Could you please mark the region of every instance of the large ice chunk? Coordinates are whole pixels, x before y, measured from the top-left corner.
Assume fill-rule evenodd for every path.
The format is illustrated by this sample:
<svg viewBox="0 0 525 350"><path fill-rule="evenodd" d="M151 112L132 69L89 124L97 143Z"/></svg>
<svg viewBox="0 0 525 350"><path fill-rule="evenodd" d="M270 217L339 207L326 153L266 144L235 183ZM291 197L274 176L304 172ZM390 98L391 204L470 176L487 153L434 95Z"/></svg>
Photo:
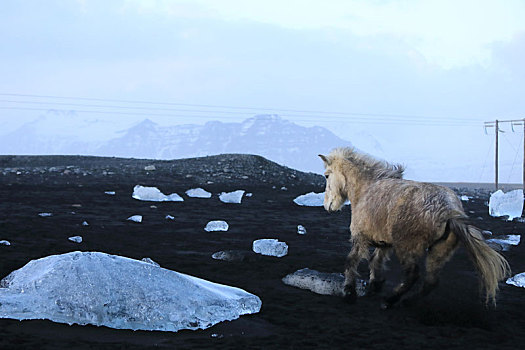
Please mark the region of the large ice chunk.
<svg viewBox="0 0 525 350"><path fill-rule="evenodd" d="M209 192L201 188L193 188L195 189L190 189L185 192L188 197L201 198L211 198L212 194Z"/></svg>
<svg viewBox="0 0 525 350"><path fill-rule="evenodd" d="M329 273L321 272L307 268L303 268L284 277L282 280L285 284L302 289L307 289L315 293L323 295L329 295L342 296L344 277L341 273ZM358 279L356 290L359 297L365 295L365 281Z"/></svg>
<svg viewBox="0 0 525 350"><path fill-rule="evenodd" d="M288 246L285 242L281 242L276 239L260 239L254 241L252 247L253 251L260 254L270 256L282 257L288 254Z"/></svg>
<svg viewBox="0 0 525 350"><path fill-rule="evenodd" d="M156 266L153 264L132 259L98 252L72 252L66 254L50 256L31 261L23 267L13 272L0 282L0 318L25 319L49 319L56 322L81 325L90 324L120 329L175 331L182 329L203 329L225 320L233 320L244 314L256 313L260 310L261 300L256 296L238 288L218 284Z"/></svg>
<svg viewBox="0 0 525 350"><path fill-rule="evenodd" d="M242 198L245 192L244 190L235 190L237 191L229 192L222 192L219 196L219 198L222 202L227 203L237 203L237 204L241 203Z"/></svg>
<svg viewBox="0 0 525 350"><path fill-rule="evenodd" d="M525 287L525 272L524 272L507 279L506 282L508 284L513 285L519 287Z"/></svg>
<svg viewBox="0 0 525 350"><path fill-rule="evenodd" d="M517 217L521 217L523 209L524 201L523 190L521 189L516 190L505 193L501 190L499 190L491 194L489 201L489 214L495 217L508 216L508 220L510 221Z"/></svg>
<svg viewBox="0 0 525 350"><path fill-rule="evenodd" d="M145 201L154 201L158 202L167 201L173 201L177 202L184 201L184 199L176 193L171 193L173 194L167 195L163 194L158 188L154 187L148 187L139 185L135 185L132 197L135 199Z"/></svg>

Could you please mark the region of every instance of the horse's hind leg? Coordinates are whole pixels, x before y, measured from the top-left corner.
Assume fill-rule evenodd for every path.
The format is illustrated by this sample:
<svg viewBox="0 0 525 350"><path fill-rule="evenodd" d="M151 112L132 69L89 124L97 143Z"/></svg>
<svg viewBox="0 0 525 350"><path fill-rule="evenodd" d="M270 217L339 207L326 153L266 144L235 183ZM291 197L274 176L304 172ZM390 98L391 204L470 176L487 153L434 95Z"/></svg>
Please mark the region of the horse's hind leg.
<svg viewBox="0 0 525 350"><path fill-rule="evenodd" d="M371 258L369 263L370 273L369 284L366 292L370 295L380 292L384 284L385 280L382 273L384 269L384 262L388 261L391 250L389 247L377 247L374 251Z"/></svg>
<svg viewBox="0 0 525 350"><path fill-rule="evenodd" d="M426 261L426 274L423 286L421 291L421 295L426 295L437 286L439 279L438 275L445 263L451 258L457 247L458 243L457 237L453 232L449 232L447 237L438 241L428 249Z"/></svg>
<svg viewBox="0 0 525 350"><path fill-rule="evenodd" d="M343 287L343 296L347 302L351 303L355 302L357 297L356 286L357 267L362 259L368 259L369 254L368 250L368 246L356 239L352 239L352 248L346 259L345 264L345 279Z"/></svg>
<svg viewBox="0 0 525 350"><path fill-rule="evenodd" d="M402 266L404 275L402 282L395 287L391 295L385 298L381 308L389 308L399 301L403 295L409 291L417 281L419 277L419 267L417 263L419 256L414 254L406 255L401 255L401 257L399 253L397 254Z"/></svg>

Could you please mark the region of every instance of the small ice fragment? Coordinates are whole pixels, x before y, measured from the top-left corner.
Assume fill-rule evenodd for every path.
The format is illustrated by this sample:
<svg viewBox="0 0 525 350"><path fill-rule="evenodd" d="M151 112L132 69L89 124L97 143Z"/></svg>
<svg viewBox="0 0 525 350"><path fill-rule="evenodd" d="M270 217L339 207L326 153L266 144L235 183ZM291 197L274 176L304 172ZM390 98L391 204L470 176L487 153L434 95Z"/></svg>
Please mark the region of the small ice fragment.
<svg viewBox="0 0 525 350"><path fill-rule="evenodd" d="M182 197L176 193L172 193L172 194L166 196L165 202L166 201L181 202L185 200Z"/></svg>
<svg viewBox="0 0 525 350"><path fill-rule="evenodd" d="M287 187L283 186L281 188L282 191L287 191L288 190Z"/></svg>
<svg viewBox="0 0 525 350"><path fill-rule="evenodd" d="M42 217L49 217L53 215L52 213L39 213L38 215Z"/></svg>
<svg viewBox="0 0 525 350"><path fill-rule="evenodd" d="M324 204L324 196L325 196L324 192L320 193L311 192L306 194L297 197L293 200L297 205L304 206L323 206Z"/></svg>
<svg viewBox="0 0 525 350"><path fill-rule="evenodd" d="M521 273L520 273L506 280L506 283L512 285L519 287L524 287L525 289L525 272Z"/></svg>
<svg viewBox="0 0 525 350"><path fill-rule="evenodd" d="M175 218L171 215L166 215L165 219L170 220L174 220Z"/></svg>
<svg viewBox="0 0 525 350"><path fill-rule="evenodd" d="M469 197L467 195L463 195L459 198L463 201L469 201Z"/></svg>
<svg viewBox="0 0 525 350"><path fill-rule="evenodd" d="M252 197L253 195L253 193L247 193L246 192L245 197Z"/></svg>
<svg viewBox="0 0 525 350"><path fill-rule="evenodd" d="M105 191L104 193L108 195L114 195L117 193L114 191Z"/></svg>
<svg viewBox="0 0 525 350"><path fill-rule="evenodd" d="M208 232L217 231L227 231L229 228L229 226L227 222L219 220L214 220L216 221L212 221L208 222L204 230Z"/></svg>
<svg viewBox="0 0 525 350"><path fill-rule="evenodd" d="M521 217L523 209L524 201L523 190L521 189L516 190L505 193L503 191L499 190L491 194L489 201L489 214L495 217L508 216L508 220L511 221L515 218Z"/></svg>
<svg viewBox="0 0 525 350"><path fill-rule="evenodd" d="M193 188L195 189L190 189L185 192L188 197L201 198L211 198L212 194L209 192L201 188Z"/></svg>
<svg viewBox="0 0 525 350"><path fill-rule="evenodd" d="M155 165L147 165L149 166L145 166L144 170L147 171L155 171L156 169Z"/></svg>
<svg viewBox="0 0 525 350"><path fill-rule="evenodd" d="M238 250L228 250L226 251L219 251L212 254L212 258L216 260L220 260L232 262L233 261L242 261L246 260L247 256L247 252Z"/></svg>
<svg viewBox="0 0 525 350"><path fill-rule="evenodd" d="M242 197L246 191L242 190L236 190L236 191L225 193L227 192L222 192L219 196L219 198L222 202L227 203L234 203L238 204L241 203Z"/></svg>
<svg viewBox="0 0 525 350"><path fill-rule="evenodd" d="M143 222L142 221L142 217L143 219L142 215L134 215L130 217L127 220L133 221L139 223Z"/></svg>
<svg viewBox="0 0 525 350"><path fill-rule="evenodd" d="M149 264L159 267L160 267L160 264L159 264L150 258L148 257L144 257L146 258L142 258L141 261L142 261Z"/></svg>
<svg viewBox="0 0 525 350"><path fill-rule="evenodd" d="M252 247L253 251L260 254L269 256L282 257L288 254L288 247L285 242L281 242L276 239L260 239L254 241Z"/></svg>
<svg viewBox="0 0 525 350"><path fill-rule="evenodd" d="M297 233L302 235L306 234L306 228L304 226L300 225L298 225L297 228Z"/></svg>
<svg viewBox="0 0 525 350"><path fill-rule="evenodd" d="M154 201L158 202L165 201L184 201L182 197L175 193L168 195L163 194L158 188L154 187L148 187L139 185L135 185L132 198L139 200L146 201Z"/></svg>
<svg viewBox="0 0 525 350"><path fill-rule="evenodd" d="M83 221L82 224L82 226L89 226L89 223L87 221Z"/></svg>
<svg viewBox="0 0 525 350"><path fill-rule="evenodd" d="M520 235L505 235L501 236L498 236L498 238L494 238L486 240L489 242L493 242L502 245L503 247L511 245L515 246L519 245L521 237Z"/></svg>
<svg viewBox="0 0 525 350"><path fill-rule="evenodd" d="M9 241L5 240L1 240L0 243L0 245L10 246L11 244Z"/></svg>
<svg viewBox="0 0 525 350"><path fill-rule="evenodd" d="M82 237L80 236L71 236L73 237L69 237L68 240L69 240L76 243L81 243L82 241Z"/></svg>

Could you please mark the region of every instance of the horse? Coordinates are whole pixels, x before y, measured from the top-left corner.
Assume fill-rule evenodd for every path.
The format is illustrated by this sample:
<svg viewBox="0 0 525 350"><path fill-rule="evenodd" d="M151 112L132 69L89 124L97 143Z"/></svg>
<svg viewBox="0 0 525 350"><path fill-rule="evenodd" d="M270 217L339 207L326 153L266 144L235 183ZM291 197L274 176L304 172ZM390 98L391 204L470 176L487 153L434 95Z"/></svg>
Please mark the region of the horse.
<svg viewBox="0 0 525 350"><path fill-rule="evenodd" d="M402 281L383 299L381 307L387 309L403 301L415 300L426 295L437 286L439 279L438 275L443 266L452 256L460 242L464 245L479 274L480 290L484 290L486 306L490 299L495 306L498 282L510 275L510 267L505 258L485 243L480 229L467 223L467 216L457 195L449 188L433 184L403 179L404 166L379 160L352 148L336 148L327 156L319 155L324 162L326 183L324 207L327 212L340 211L348 199L350 201L352 214L350 227L352 248L346 259L342 295L350 304L357 300L356 286L357 268L361 260L368 260L370 272L367 293L372 295L380 292L385 281L382 272L393 250L401 264L403 272ZM402 299L419 280L419 263L426 253L424 282L410 298ZM375 247L370 260L370 247Z"/></svg>

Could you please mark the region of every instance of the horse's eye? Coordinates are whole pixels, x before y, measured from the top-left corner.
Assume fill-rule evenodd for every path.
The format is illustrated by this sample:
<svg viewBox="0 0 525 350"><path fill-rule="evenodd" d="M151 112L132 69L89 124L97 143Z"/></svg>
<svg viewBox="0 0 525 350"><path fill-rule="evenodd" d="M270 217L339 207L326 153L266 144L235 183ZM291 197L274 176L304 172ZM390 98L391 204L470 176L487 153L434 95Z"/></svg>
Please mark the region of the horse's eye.
<svg viewBox="0 0 525 350"><path fill-rule="evenodd" d="M329 178L329 174L325 174L325 178L328 179Z"/></svg>

